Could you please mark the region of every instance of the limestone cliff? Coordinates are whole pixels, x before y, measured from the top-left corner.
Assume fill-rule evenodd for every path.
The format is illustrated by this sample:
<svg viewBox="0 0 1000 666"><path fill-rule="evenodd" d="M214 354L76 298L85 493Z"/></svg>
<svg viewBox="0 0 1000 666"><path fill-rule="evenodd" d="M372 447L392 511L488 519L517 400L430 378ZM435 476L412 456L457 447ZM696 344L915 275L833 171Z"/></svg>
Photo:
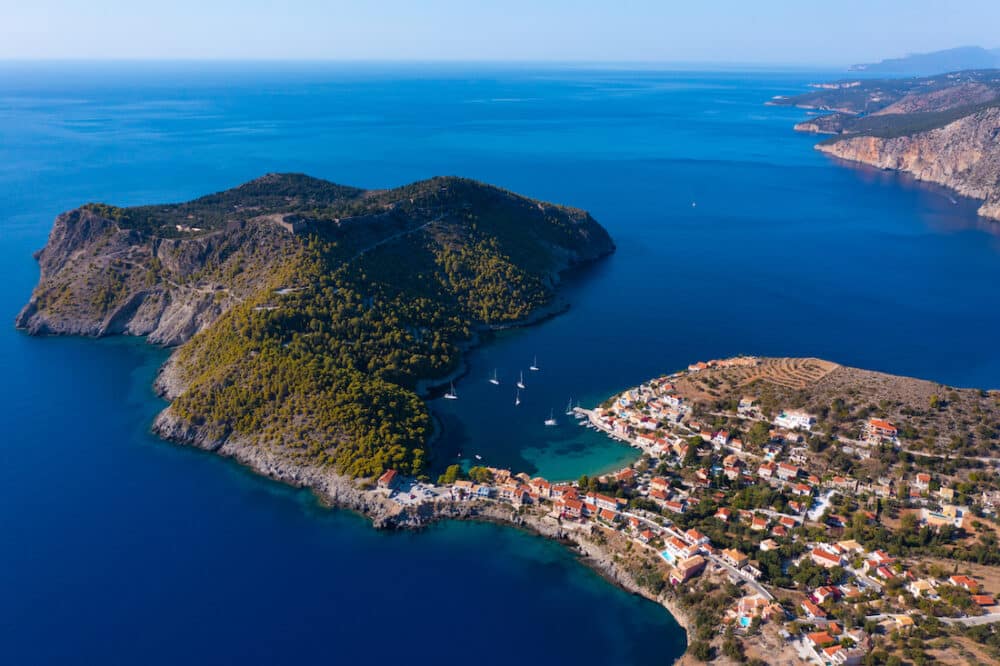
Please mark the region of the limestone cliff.
<svg viewBox="0 0 1000 666"><path fill-rule="evenodd" d="M939 128L907 135L893 137L853 136L822 143L817 146L819 150L832 156L881 168L903 171L921 180L948 186L960 194L986 201L979 210L980 215L1000 220L1000 108L992 107L961 118Z"/></svg>

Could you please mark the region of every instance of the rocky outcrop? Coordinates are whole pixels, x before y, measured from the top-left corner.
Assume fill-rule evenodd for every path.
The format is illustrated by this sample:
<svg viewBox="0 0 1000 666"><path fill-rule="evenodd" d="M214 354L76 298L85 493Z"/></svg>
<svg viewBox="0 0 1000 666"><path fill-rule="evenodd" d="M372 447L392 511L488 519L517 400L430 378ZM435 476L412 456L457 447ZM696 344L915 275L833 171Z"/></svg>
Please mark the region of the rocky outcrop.
<svg viewBox="0 0 1000 666"><path fill-rule="evenodd" d="M1000 108L992 107L962 118L939 128L913 134L888 138L873 136L856 136L823 143L816 147L823 152L842 159L866 164L879 168L907 172L919 180L948 186L963 196L986 200L979 210L980 215L1000 220Z"/></svg>
<svg viewBox="0 0 1000 666"><path fill-rule="evenodd" d="M34 334L60 334L102 336L121 334L147 336L153 344L179 345L216 320L225 310L253 291L250 278L255 273L263 277L291 252L292 238L272 225L231 224L224 230L188 238L153 238L138 230L125 228L89 208L79 208L57 216L45 247L35 255L40 267L40 280L31 297L14 322L16 326ZM227 273L237 264L245 273L241 281L225 280ZM246 261L252 252L254 261Z"/></svg>

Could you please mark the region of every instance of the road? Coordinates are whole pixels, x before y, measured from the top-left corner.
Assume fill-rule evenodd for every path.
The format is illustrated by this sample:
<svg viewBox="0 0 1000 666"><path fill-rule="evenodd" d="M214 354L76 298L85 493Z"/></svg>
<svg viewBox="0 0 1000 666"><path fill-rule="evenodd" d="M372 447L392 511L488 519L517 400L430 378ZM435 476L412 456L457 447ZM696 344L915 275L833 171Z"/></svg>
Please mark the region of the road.
<svg viewBox="0 0 1000 666"><path fill-rule="evenodd" d="M952 625L977 626L996 622L1000 622L1000 611L986 615L960 618L940 618L943 623Z"/></svg>

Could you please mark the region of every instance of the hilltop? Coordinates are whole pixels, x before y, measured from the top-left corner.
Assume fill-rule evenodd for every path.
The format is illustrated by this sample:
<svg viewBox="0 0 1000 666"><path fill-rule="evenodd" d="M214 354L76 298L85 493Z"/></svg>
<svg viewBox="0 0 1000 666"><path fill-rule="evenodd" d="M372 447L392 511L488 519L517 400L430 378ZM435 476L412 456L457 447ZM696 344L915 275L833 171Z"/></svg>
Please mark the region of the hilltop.
<svg viewBox="0 0 1000 666"><path fill-rule="evenodd" d="M830 112L808 119L794 126L799 131L833 135L816 146L818 150L839 158L881 168L906 172L921 180L947 186L964 196L984 200L979 212L984 217L1000 219L1000 109L1000 70L975 70L928 77L904 79L848 80L816 86L816 90L801 95L773 100L769 103Z"/></svg>
<svg viewBox="0 0 1000 666"><path fill-rule="evenodd" d="M263 473L301 484L326 476L373 477L390 467L416 475L425 471L433 426L421 396L427 383L441 380L461 369L462 349L476 341L477 331L524 322L554 307L560 273L570 266L596 259L615 250L608 233L586 212L529 199L495 187L460 178L435 178L388 190L362 190L296 174L270 174L243 185L184 203L124 208L92 203L57 216L46 247L37 254L42 278L15 324L33 334L144 335L152 342L177 346L156 382L171 404L156 420L155 431L167 438L232 455Z"/></svg>

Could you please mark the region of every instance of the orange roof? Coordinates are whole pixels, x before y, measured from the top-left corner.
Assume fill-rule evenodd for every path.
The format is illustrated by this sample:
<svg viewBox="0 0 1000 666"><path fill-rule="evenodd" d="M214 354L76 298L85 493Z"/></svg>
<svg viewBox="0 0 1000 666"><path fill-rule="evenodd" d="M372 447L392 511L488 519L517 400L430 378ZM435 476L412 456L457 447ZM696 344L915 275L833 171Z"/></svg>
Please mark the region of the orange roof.
<svg viewBox="0 0 1000 666"><path fill-rule="evenodd" d="M886 420L873 418L870 421L870 425L875 428L886 430L895 431L896 427Z"/></svg>
<svg viewBox="0 0 1000 666"><path fill-rule="evenodd" d="M991 606L995 605L996 601L992 596L988 595L972 595L971 597L972 601L978 605L983 606Z"/></svg>
<svg viewBox="0 0 1000 666"><path fill-rule="evenodd" d="M814 644L822 646L831 644L837 641L826 631L821 631L808 634L807 639Z"/></svg>
<svg viewBox="0 0 1000 666"><path fill-rule="evenodd" d="M819 557L828 561L833 562L840 563L841 559L838 555L834 555L823 549L818 547L813 549L812 554L815 557Z"/></svg>

